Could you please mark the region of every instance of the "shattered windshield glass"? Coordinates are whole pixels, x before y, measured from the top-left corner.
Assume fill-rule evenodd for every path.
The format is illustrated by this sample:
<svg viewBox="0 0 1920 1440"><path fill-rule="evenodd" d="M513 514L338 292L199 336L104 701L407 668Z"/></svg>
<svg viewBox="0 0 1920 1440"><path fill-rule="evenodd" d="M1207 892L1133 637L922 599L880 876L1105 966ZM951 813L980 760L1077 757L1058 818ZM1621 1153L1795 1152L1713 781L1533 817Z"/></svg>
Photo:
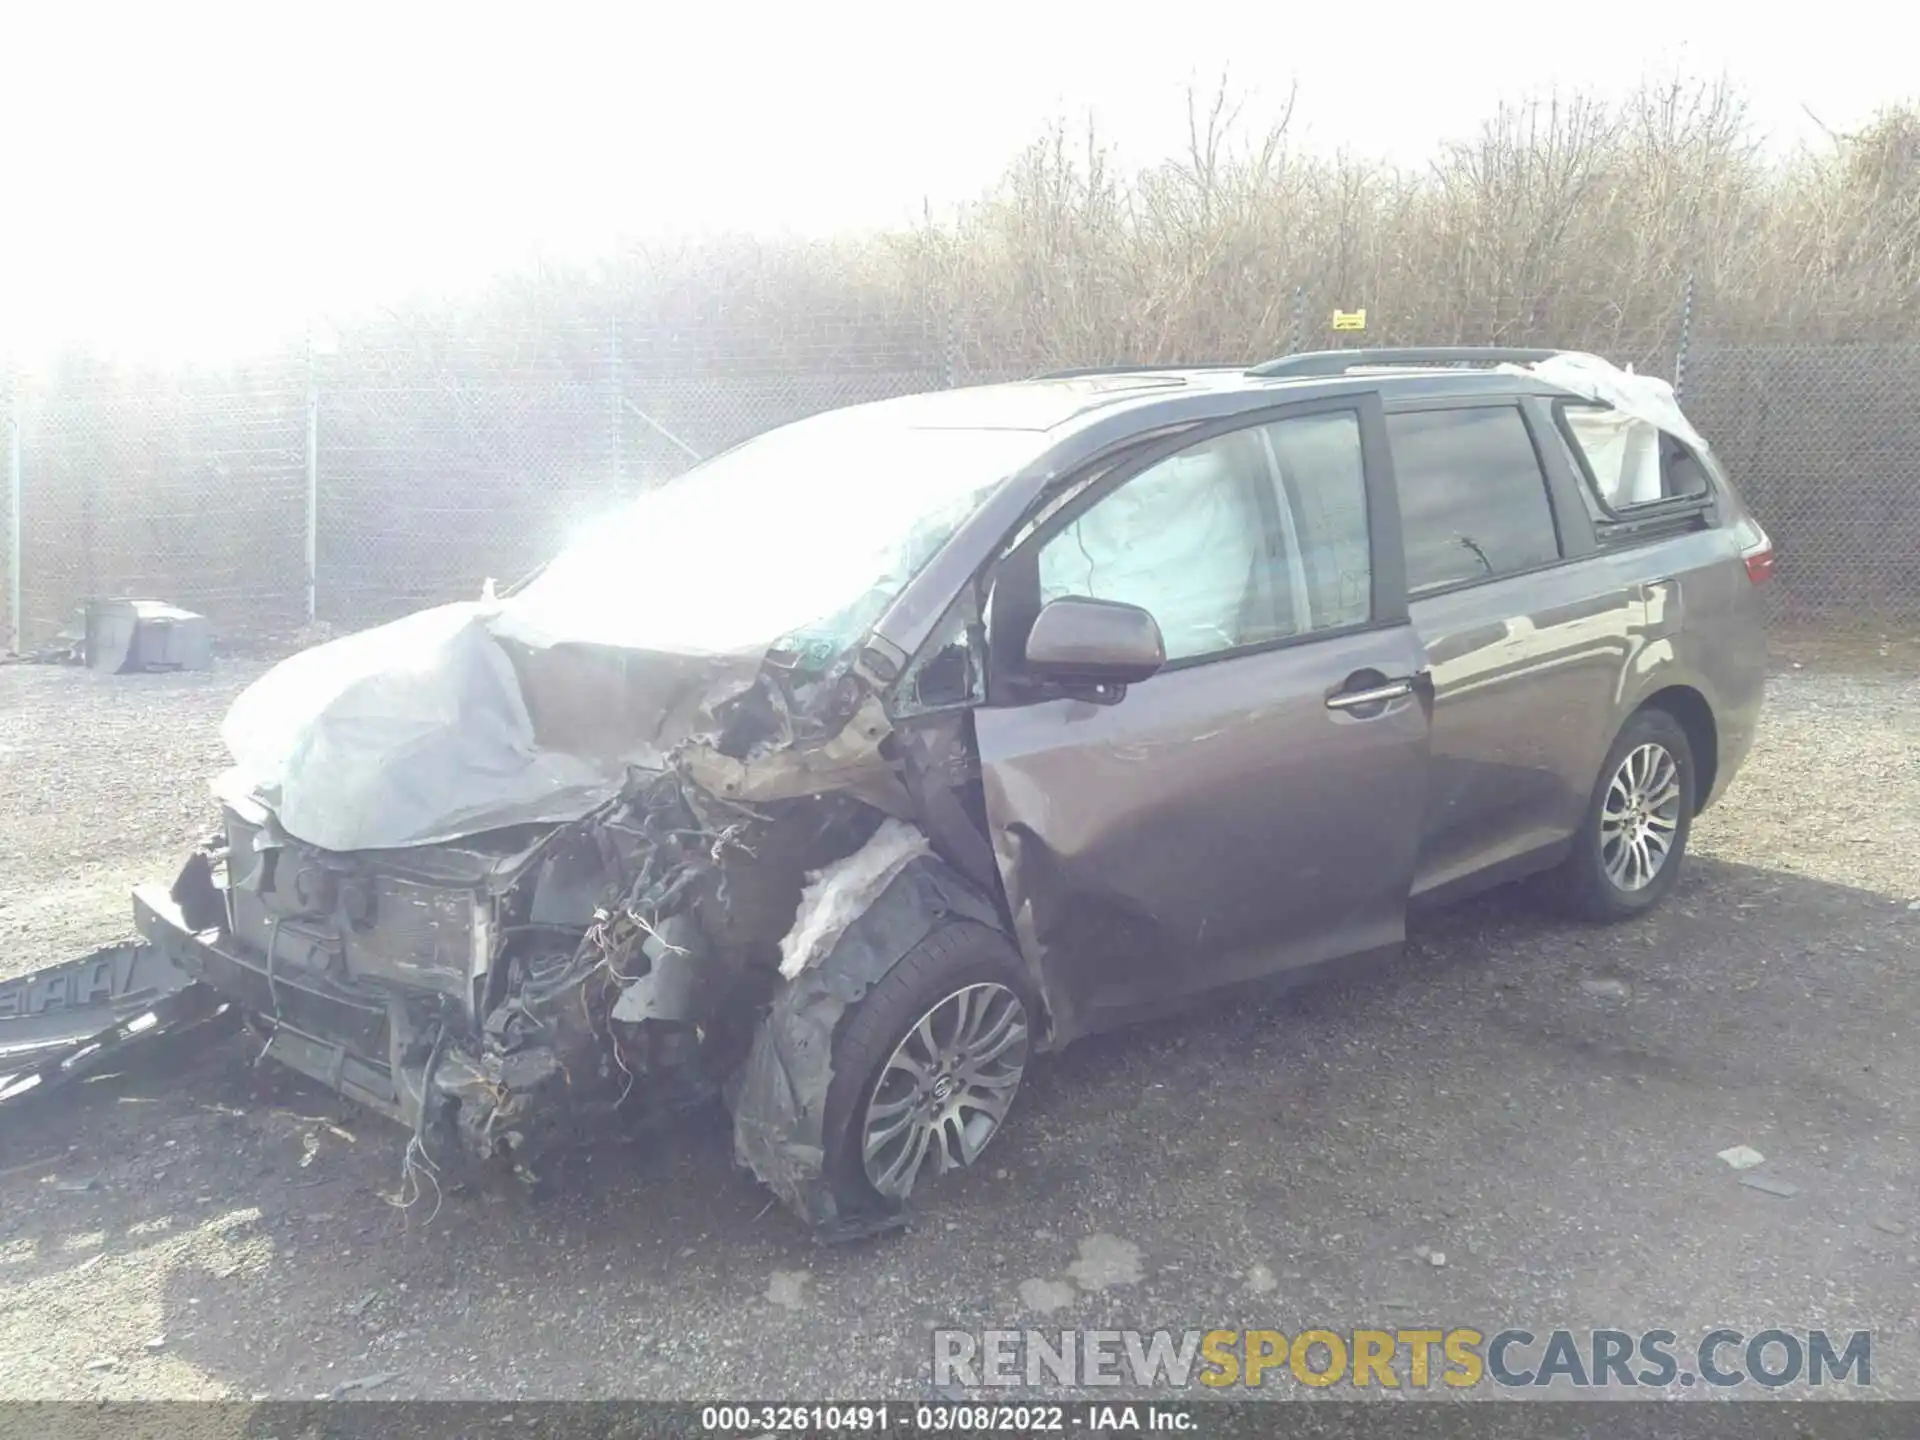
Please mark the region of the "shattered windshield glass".
<svg viewBox="0 0 1920 1440"><path fill-rule="evenodd" d="M836 411L767 433L702 464L612 515L503 603L503 618L526 637L691 654L761 652L777 641L833 654L858 639L995 485L1040 451L1045 437L1029 430L917 428L879 409Z"/></svg>

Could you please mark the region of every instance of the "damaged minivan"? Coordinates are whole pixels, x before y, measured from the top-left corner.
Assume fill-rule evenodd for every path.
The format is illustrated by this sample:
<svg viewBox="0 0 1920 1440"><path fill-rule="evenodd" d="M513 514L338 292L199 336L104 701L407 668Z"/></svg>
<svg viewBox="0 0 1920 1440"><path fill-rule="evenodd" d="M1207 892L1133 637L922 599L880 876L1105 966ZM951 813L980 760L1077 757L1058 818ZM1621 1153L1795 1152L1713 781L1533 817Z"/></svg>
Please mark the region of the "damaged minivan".
<svg viewBox="0 0 1920 1440"><path fill-rule="evenodd" d="M172 883L135 892L140 933L260 1029L266 1055L392 1118L436 1165L460 1154L536 1180L559 1148L623 1122L724 1102L738 1160L822 1234L849 1237L894 1225L930 1179L974 1162L1006 1120L1034 1054L1220 989L1395 948L1413 907L1530 874L1581 917L1625 920L1657 904L1676 882L1693 817L1726 789L1754 734L1764 667L1760 595L1773 550L1664 383L1568 352L1449 350L1302 354L1254 368L1087 372L854 406L769 431L643 496L501 597L446 605L293 655L243 693L223 726L235 766L216 782L221 828Z"/></svg>

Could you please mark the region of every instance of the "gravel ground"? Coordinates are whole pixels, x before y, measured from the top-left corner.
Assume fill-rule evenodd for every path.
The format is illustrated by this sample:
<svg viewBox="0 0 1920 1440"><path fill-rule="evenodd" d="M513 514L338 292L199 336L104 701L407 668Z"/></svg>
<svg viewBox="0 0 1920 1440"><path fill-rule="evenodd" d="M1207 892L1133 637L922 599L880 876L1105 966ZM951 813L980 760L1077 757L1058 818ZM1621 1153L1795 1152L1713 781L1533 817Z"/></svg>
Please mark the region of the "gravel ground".
<svg viewBox="0 0 1920 1440"><path fill-rule="evenodd" d="M1501 894L1421 922L1405 959L1358 976L1087 1042L1035 1067L1016 1118L984 1167L940 1188L908 1233L849 1248L818 1248L732 1164L721 1127L694 1125L670 1144L594 1151L552 1202L476 1192L399 1208L397 1132L291 1077L258 1069L237 1039L184 1058L173 1073L93 1085L0 1126L0 1397L90 1398L250 1396L491 1397L927 1395L931 1327L1409 1326L1669 1328L1689 1337L1720 1325L1873 1329L1875 1392L1920 1398L1920 1208L1913 1143L1920 1124L1920 688L1911 669L1844 674L1825 658L1776 677L1761 741L1730 796L1695 829L1696 863L1657 917L1613 931L1568 928ZM118 678L23 666L0 670L0 927L9 971L51 963L123 935L129 884L167 876L213 818L203 781L221 762L216 720L257 667L232 664L211 676ZM1752 1145L1799 1193L1781 1199L1744 1187L1715 1152Z"/></svg>

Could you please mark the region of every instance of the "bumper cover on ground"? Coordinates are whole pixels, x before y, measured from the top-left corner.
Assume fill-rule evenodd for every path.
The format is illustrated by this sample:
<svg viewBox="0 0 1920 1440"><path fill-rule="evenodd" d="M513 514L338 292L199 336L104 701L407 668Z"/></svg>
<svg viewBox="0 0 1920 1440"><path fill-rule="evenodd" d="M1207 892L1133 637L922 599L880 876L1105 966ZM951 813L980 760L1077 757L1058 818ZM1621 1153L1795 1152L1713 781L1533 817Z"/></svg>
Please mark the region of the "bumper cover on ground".
<svg viewBox="0 0 1920 1440"><path fill-rule="evenodd" d="M212 989L195 983L195 976L162 947L135 941L105 947L71 962L0 982L0 1104L21 1101L124 1064L131 1052L216 1017L230 1007Z"/></svg>

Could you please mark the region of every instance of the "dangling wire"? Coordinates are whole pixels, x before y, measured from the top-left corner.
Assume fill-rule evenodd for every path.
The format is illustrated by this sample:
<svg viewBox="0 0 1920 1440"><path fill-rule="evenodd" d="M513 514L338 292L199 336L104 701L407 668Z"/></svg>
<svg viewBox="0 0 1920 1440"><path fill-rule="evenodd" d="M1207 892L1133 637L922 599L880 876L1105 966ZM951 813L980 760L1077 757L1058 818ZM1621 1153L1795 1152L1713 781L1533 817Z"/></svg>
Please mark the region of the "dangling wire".
<svg viewBox="0 0 1920 1440"><path fill-rule="evenodd" d="M431 1226L439 1211L445 1194L438 1179L438 1167L432 1158L426 1144L427 1122L427 1098L431 1091L433 1078L448 1043L448 1033L444 1026L440 1029L421 1078L419 1090L412 1092L416 1103L416 1117L414 1129L403 1152L400 1185L395 1197L381 1197L397 1209L410 1209L423 1197L425 1188L431 1186L435 1196L433 1207L424 1223ZM403 1067L401 1074L402 1084L411 1091L412 1087Z"/></svg>

